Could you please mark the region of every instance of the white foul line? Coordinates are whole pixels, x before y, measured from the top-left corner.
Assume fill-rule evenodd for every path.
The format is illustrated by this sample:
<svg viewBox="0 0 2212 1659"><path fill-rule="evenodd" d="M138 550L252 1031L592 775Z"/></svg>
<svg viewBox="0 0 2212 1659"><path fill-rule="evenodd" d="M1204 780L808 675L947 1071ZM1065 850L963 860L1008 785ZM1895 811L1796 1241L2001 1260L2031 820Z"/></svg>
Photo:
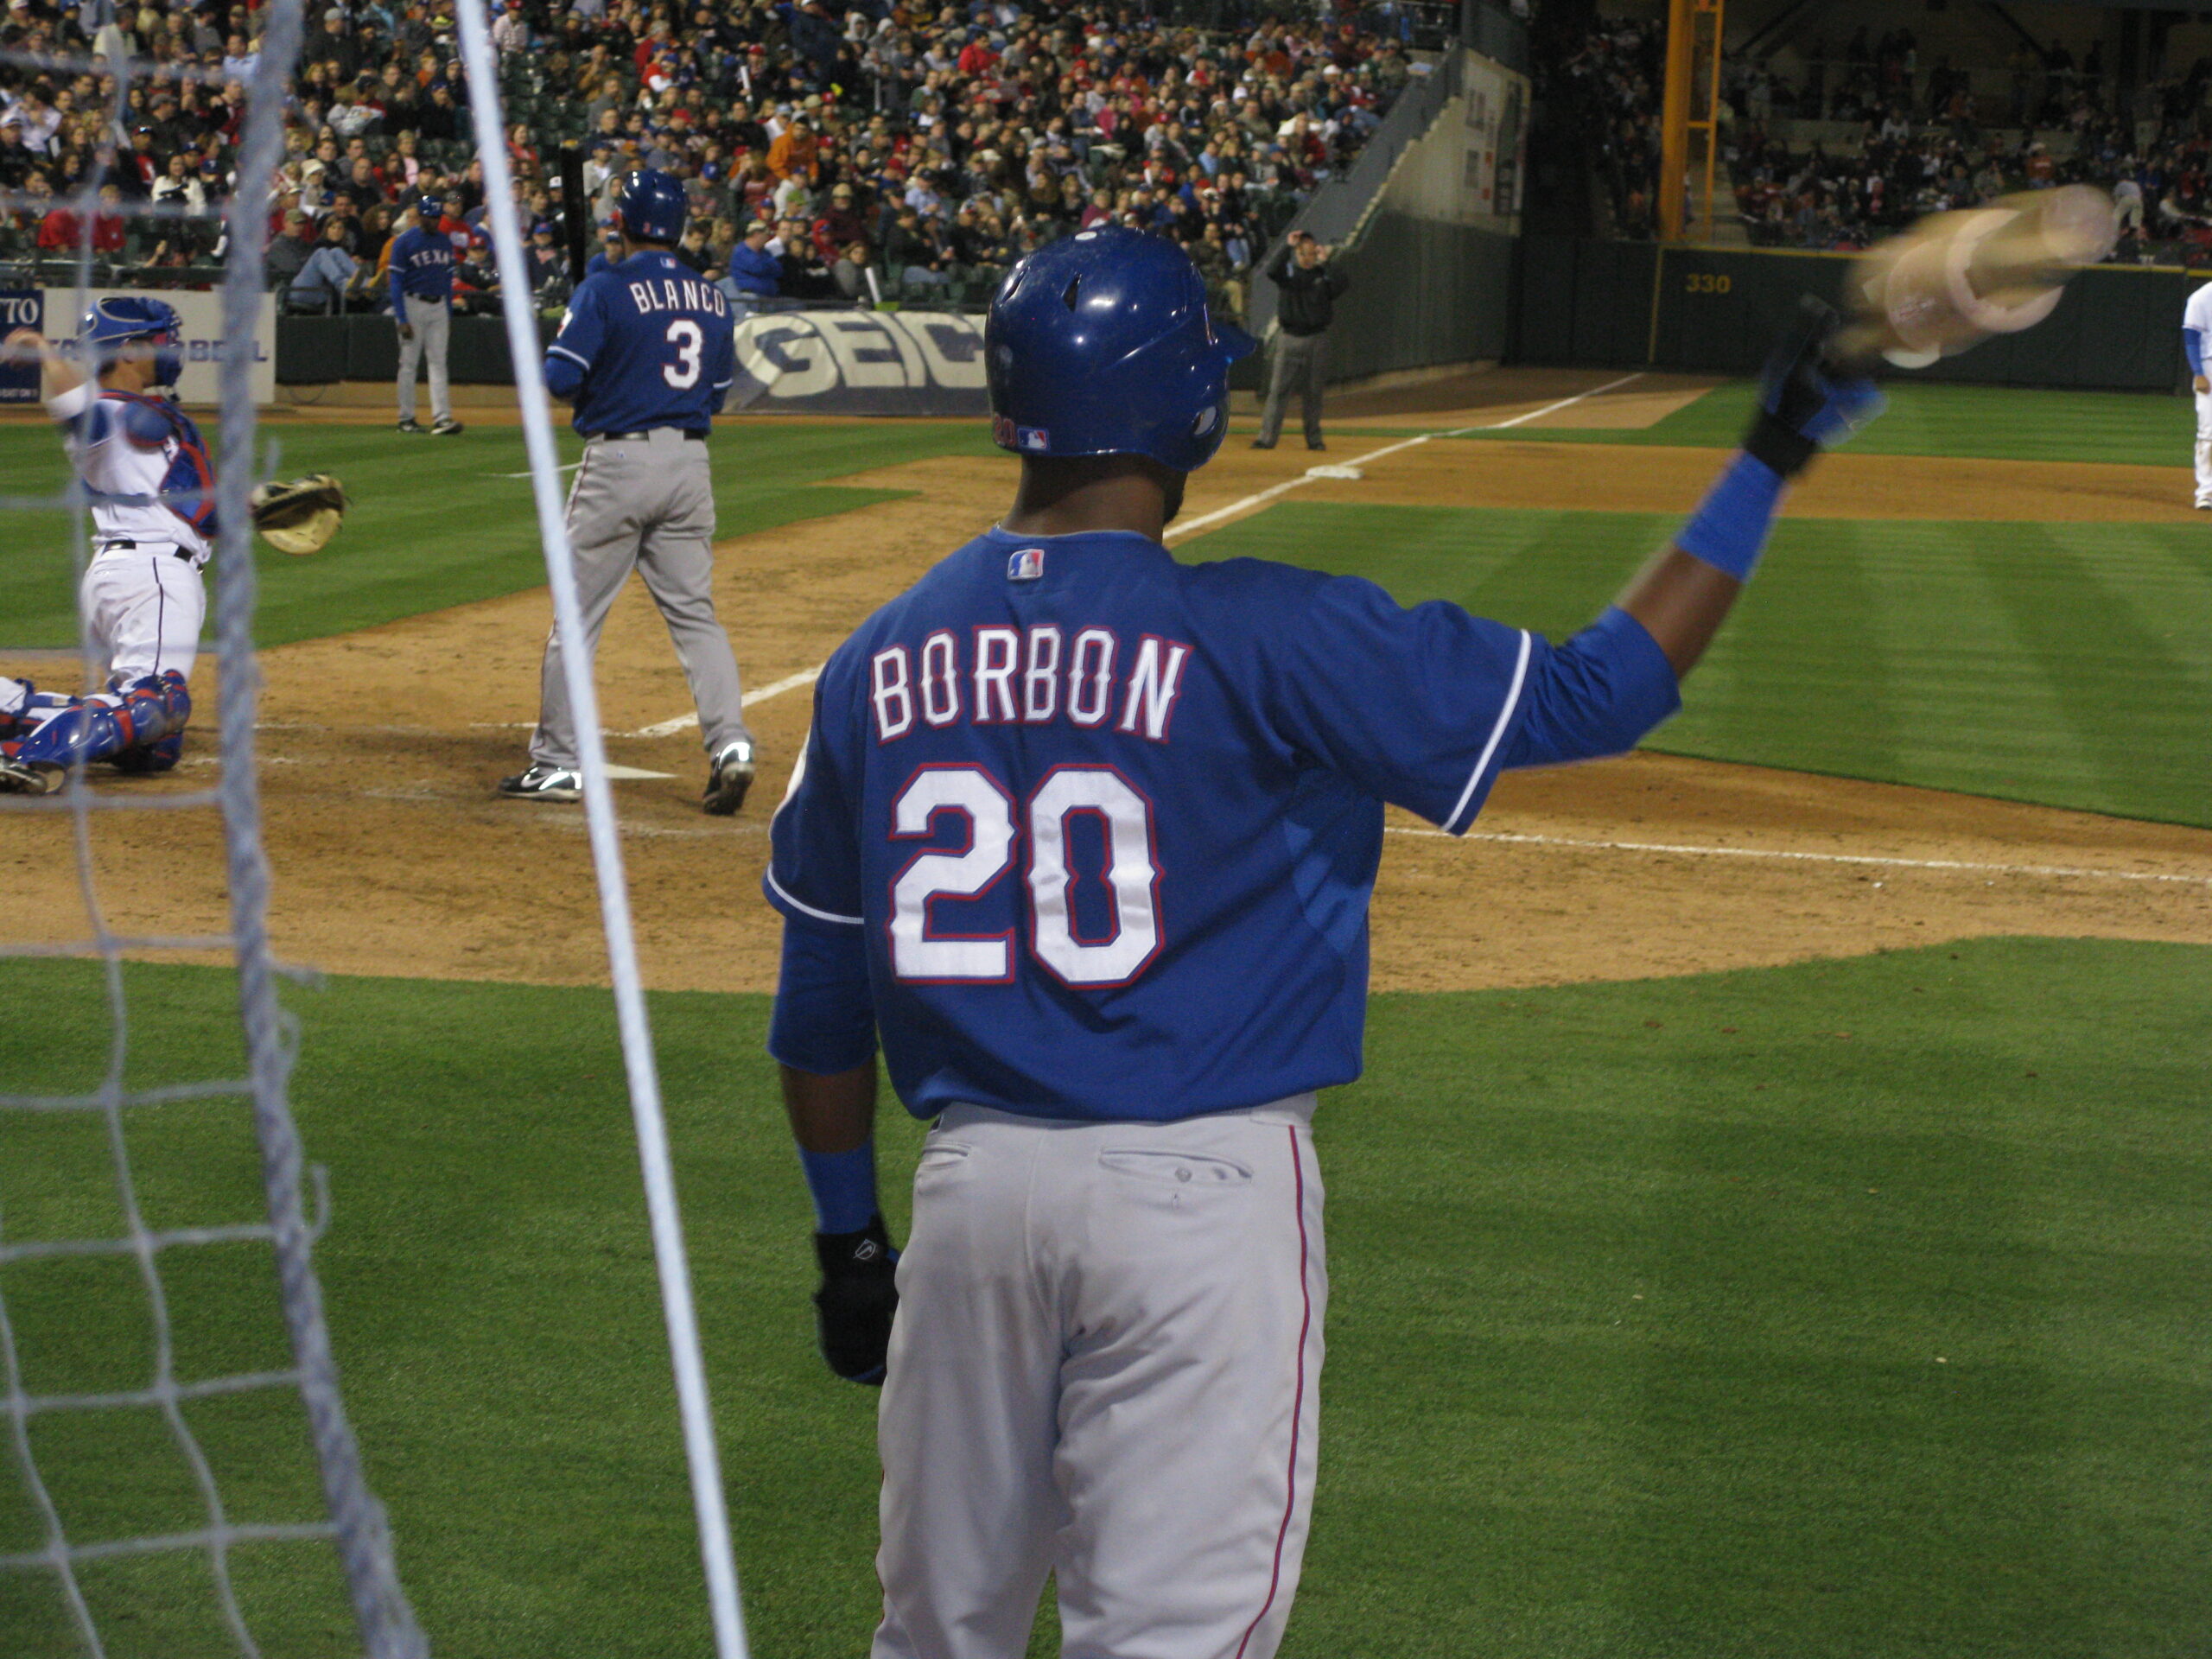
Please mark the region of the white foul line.
<svg viewBox="0 0 2212 1659"><path fill-rule="evenodd" d="M1643 372L1637 372L1492 425L1467 427L1419 435L1395 442L1338 465L1358 466L1442 437L1458 436L1467 432L1510 429L1642 378ZM1170 526L1165 534L1170 538L1202 530L1329 474L1319 467L1205 515ZM821 671L817 666L744 695L742 706L749 707L814 682ZM669 736L698 725L696 711L616 736L650 739ZM529 477L525 472L510 476Z"/></svg>
<svg viewBox="0 0 2212 1659"><path fill-rule="evenodd" d="M1643 372L1634 372L1502 422L1422 434L1382 447L1336 466L1357 467L1430 442L1478 431L1509 429L1641 378ZM1332 476L1336 467L1316 467L1300 475L1279 483L1207 513L1169 526L1166 532L1166 540L1186 536L1243 513L1296 487Z"/></svg>
<svg viewBox="0 0 2212 1659"><path fill-rule="evenodd" d="M748 707L811 683L818 677L822 667L817 666L790 676L742 695L741 706ZM698 715L696 711L619 735L632 738L653 739L671 735L698 725Z"/></svg>
<svg viewBox="0 0 2212 1659"><path fill-rule="evenodd" d="M1608 841L1502 832L1471 832L1460 838L1440 830L1389 826L1386 833L1420 837L1683 855L1745 858L2031 876L2094 878L2212 886L2212 876L2069 867L2056 867L1746 848Z"/></svg>

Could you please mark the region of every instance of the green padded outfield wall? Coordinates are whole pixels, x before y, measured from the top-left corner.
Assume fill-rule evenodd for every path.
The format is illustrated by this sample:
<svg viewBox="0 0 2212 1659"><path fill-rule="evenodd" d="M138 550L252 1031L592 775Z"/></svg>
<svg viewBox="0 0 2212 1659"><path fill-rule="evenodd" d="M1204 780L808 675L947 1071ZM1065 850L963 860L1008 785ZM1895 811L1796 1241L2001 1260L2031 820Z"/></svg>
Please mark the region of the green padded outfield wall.
<svg viewBox="0 0 2212 1659"><path fill-rule="evenodd" d="M1507 349L1515 238L1497 231L1421 218L1386 207L1375 213L1358 246L1344 257L1351 285L1339 304L1328 337L1332 379L1456 362L1501 359Z"/></svg>
<svg viewBox="0 0 2212 1659"><path fill-rule="evenodd" d="M1657 368L1725 373L1752 372L1803 293L1835 302L1850 261L1846 256L1524 237L1520 239L1510 360L1529 364ZM2175 270L2107 266L2082 270L2069 283L2050 319L2023 334L1997 337L1921 373L1930 379L2055 388L2176 391L2186 384L2178 335L2183 304L2204 276Z"/></svg>

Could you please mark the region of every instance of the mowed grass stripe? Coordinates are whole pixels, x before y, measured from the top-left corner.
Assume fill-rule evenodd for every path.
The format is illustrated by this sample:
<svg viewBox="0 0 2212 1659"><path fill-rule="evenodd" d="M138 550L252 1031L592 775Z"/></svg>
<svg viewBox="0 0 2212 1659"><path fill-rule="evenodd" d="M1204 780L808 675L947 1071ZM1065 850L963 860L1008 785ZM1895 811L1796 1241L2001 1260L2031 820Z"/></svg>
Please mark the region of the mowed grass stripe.
<svg viewBox="0 0 2212 1659"><path fill-rule="evenodd" d="M1846 1659L2194 1659L2208 1612L2212 1378L2203 1334L2212 1307L2212 1119L2202 1099L2212 950L2107 942L1986 941L1846 962L1658 982L1375 1000L1366 1082L1332 1095L1319 1121L1333 1277L1317 1522L1287 1655ZM306 1027L296 1091L309 1155L331 1167L335 1223L319 1249L349 1402L435 1650L459 1659L651 1659L706 1648L703 1602L617 1046L603 991L341 978L286 997ZM804 1659L860 1652L874 1615L873 1395L829 1379L811 1350L807 1208L761 1044L766 998L676 994L652 999L753 1630L761 1651ZM0 1268L33 1387L107 1386L149 1364L143 1294L113 1263L41 1262ZM127 1413L37 1419L34 1442L77 1537L188 1522L194 1499L149 1418ZM257 1161L240 1105L197 1102L132 1115L133 1156L156 1225L236 1219L258 1212ZM101 1232L115 1217L96 1126L0 1116L0 1202L13 1240ZM183 1374L283 1363L265 1251L248 1248L168 1255ZM39 1090L90 1086L107 1039L93 966L1 963L0 986L42 1020L0 1030L0 1076ZM213 970L130 966L134 1084L238 1072L232 984ZM279 1395L189 1408L241 1519L302 1518L317 1502L295 1408ZM187 1560L92 1571L95 1606L134 1650L188 1659L232 1652L208 1615L204 1567ZM234 1560L269 1652L348 1653L341 1592L320 1548L259 1547ZM0 1599L0 1652L45 1659L77 1651L44 1587L12 1580ZM918 1135L894 1112L881 1132L896 1233ZM36 1541L12 1463L0 1463L0 1551Z"/></svg>
<svg viewBox="0 0 2212 1659"><path fill-rule="evenodd" d="M2212 563L2200 559L2205 527L1789 518L1779 524L1763 567L1686 692L1684 712L1648 741L1654 750L1955 790L2132 817L2212 825L2212 724L2202 717L2212 668L2212 630L2186 624L2212 611ZM1253 555L1376 580L1406 603L1440 597L1560 640L1585 624L1680 524L1673 515L1384 506L1283 502L1188 544L1179 556L1194 560Z"/></svg>
<svg viewBox="0 0 2212 1659"><path fill-rule="evenodd" d="M287 423L264 428L263 441L276 447L273 475L331 471L343 480L353 502L344 531L321 555L295 560L255 543L262 591L256 638L267 645L356 630L431 611L531 589L545 580L530 480L505 475L527 468L519 428L478 425L453 438L406 437L383 426ZM988 452L988 431L978 423L887 423L839 426L749 424L720 429L710 442L720 535L740 535L899 499L897 492L821 485L817 480L944 454ZM77 639L69 514L60 511L22 511L7 517L10 556L0 563L0 648L67 646ZM69 484L59 437L41 426L0 425L0 494L57 494ZM564 429L560 448L564 463L579 458L582 442Z"/></svg>

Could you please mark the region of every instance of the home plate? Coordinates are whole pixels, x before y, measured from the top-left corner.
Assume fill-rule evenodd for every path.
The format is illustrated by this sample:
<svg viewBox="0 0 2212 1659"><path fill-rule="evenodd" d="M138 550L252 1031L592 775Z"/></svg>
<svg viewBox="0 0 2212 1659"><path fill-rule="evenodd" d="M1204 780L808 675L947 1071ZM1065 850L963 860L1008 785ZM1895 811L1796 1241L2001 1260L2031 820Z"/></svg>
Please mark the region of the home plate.
<svg viewBox="0 0 2212 1659"><path fill-rule="evenodd" d="M1339 464L1325 464L1313 467L1307 469L1306 476L1314 479L1357 480L1363 478L1363 472L1358 467Z"/></svg>
<svg viewBox="0 0 2212 1659"><path fill-rule="evenodd" d="M672 779L675 774L657 771L645 770L619 765L610 764L606 766L606 772L609 779L618 781L661 779Z"/></svg>

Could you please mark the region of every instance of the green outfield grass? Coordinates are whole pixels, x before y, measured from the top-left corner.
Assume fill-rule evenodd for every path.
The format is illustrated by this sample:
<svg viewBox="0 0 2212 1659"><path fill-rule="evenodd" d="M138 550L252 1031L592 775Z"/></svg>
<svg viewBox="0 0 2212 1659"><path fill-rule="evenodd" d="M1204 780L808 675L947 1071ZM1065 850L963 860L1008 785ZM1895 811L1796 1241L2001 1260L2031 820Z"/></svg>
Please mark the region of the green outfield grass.
<svg viewBox="0 0 2212 1659"><path fill-rule="evenodd" d="M1789 519L1780 524L1758 578L1685 691L1685 711L1646 745L1664 751L1938 787L2134 817L2212 826L2212 536L2204 526ZM1680 524L1675 516L1299 503L1279 505L1190 543L1184 557L1264 556L1374 579L1406 603L1440 597L1560 639L1587 621Z"/></svg>
<svg viewBox="0 0 2212 1659"><path fill-rule="evenodd" d="M1549 1659L2196 1659L2212 1613L2212 1405L2209 950L2101 942L1992 941L1783 969L1540 991L1377 998L1366 1083L1332 1095L1320 1121L1334 1282L1316 1529L1287 1654ZM319 1252L353 1417L435 1653L454 1659L656 1659L707 1651L697 1565L619 1058L604 992L344 978L287 997L307 1027L296 1093L311 1156L330 1166L335 1220ZM766 999L676 994L652 1000L756 1651L774 1659L861 1653L874 1608L872 1395L829 1379L811 1351L806 1207L760 1046ZM149 1374L143 1300L129 1263L83 1259L0 1268L28 1389L130 1389ZM149 1413L39 1415L31 1441L78 1539L192 1525L191 1492ZM251 1218L259 1210L254 1156L237 1105L195 1103L136 1113L130 1143L150 1221L164 1226ZM0 1113L0 1213L10 1241L102 1236L118 1225L96 1123ZM264 1252L245 1246L166 1255L183 1377L285 1362ZM85 1088L107 1042L95 969L5 963L0 986L39 1016L0 1026L0 1072L12 1090ZM134 1083L236 1071L231 981L212 969L130 968ZM190 1406L238 1519L305 1519L315 1500L294 1408L281 1395ZM118 1659L228 1655L190 1560L90 1568L92 1594ZM271 1659L347 1653L340 1593L319 1546L245 1549L236 1566ZM45 1586L0 1582L0 1652L22 1659L75 1654ZM12 1456L0 1455L0 1553L37 1543ZM893 1212L916 1136L896 1124L884 1135Z"/></svg>
<svg viewBox="0 0 2212 1659"><path fill-rule="evenodd" d="M2187 398L2152 394L2069 391L1930 383L1896 376L1884 383L1891 404L1887 413L1851 442L1854 452L2046 461L2107 462L2189 467L2194 437L2194 410ZM1748 423L1752 407L1752 383L1737 380L1720 386L1647 428L1626 430L1524 427L1462 434L1471 439L1733 448ZM1393 416L1389 422L1332 421L1332 429L1344 434L1405 435L1434 429Z"/></svg>
<svg viewBox="0 0 2212 1659"><path fill-rule="evenodd" d="M519 428L476 425L455 438L403 437L386 428L291 423L264 427L262 438L276 445L272 475L323 470L340 476L355 502L345 529L327 550L309 559L288 558L257 543L263 593L257 636L266 645L347 632L447 607L526 590L545 581L530 483L518 474L528 467ZM716 434L715 473L718 515L724 534L761 530L896 498L896 493L820 484L819 480L933 455L988 451L988 432L981 423L884 423L869 425L747 425ZM8 514L9 556L0 561L0 647L53 647L76 643L68 514L48 510ZM54 495L66 488L69 474L57 437L41 427L0 426L0 496ZM563 429L563 461L576 460L582 445Z"/></svg>

